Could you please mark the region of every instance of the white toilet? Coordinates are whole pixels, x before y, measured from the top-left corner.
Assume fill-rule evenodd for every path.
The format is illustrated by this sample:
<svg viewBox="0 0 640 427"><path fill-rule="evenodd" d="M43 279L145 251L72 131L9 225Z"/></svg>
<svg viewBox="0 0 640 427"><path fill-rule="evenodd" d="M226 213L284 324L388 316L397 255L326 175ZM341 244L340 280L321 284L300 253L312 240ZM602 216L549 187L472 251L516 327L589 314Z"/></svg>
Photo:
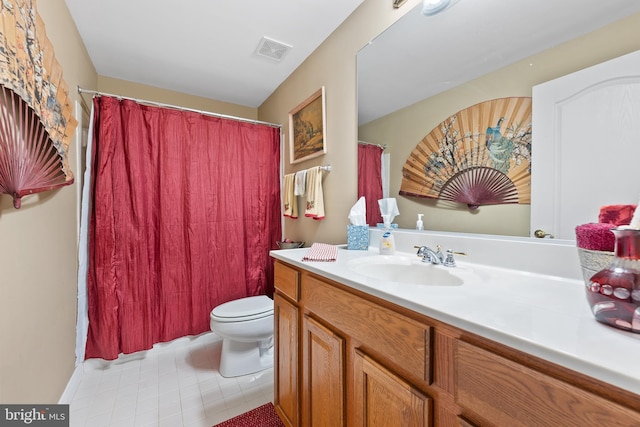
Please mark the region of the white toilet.
<svg viewBox="0 0 640 427"><path fill-rule="evenodd" d="M273 366L274 305L273 300L264 295L243 298L223 303L212 310L210 316L210 329L223 338L219 372L222 376L227 377L239 376L257 372Z"/></svg>

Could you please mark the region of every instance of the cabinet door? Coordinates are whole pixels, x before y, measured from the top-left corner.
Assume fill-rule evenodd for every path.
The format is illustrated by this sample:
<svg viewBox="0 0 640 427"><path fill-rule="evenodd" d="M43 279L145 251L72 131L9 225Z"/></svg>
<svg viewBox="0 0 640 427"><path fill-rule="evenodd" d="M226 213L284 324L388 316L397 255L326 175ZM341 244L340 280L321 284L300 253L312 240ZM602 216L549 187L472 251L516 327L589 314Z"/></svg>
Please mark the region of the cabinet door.
<svg viewBox="0 0 640 427"><path fill-rule="evenodd" d="M275 325L274 329L275 347L275 376L274 405L283 422L290 427L297 427L299 423L298 364L298 308L276 293L274 297L274 317Z"/></svg>
<svg viewBox="0 0 640 427"><path fill-rule="evenodd" d="M405 427L425 427L431 425L431 399L426 396L386 368L360 352L356 351L354 363L355 387L354 412L356 426Z"/></svg>
<svg viewBox="0 0 640 427"><path fill-rule="evenodd" d="M306 316L303 323L302 404L302 426L316 426L337 427L345 425L345 386L344 382L345 370L345 340L310 317Z"/></svg>

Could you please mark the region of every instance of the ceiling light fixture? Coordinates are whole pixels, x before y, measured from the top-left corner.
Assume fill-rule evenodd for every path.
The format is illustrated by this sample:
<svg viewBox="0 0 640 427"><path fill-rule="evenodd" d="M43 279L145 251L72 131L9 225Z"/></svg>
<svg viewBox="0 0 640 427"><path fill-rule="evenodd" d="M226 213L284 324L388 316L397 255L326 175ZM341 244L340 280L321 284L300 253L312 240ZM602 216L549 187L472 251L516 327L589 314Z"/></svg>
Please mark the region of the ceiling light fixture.
<svg viewBox="0 0 640 427"><path fill-rule="evenodd" d="M451 0L423 0L422 14L426 16L431 16L436 14L442 11L449 6Z"/></svg>

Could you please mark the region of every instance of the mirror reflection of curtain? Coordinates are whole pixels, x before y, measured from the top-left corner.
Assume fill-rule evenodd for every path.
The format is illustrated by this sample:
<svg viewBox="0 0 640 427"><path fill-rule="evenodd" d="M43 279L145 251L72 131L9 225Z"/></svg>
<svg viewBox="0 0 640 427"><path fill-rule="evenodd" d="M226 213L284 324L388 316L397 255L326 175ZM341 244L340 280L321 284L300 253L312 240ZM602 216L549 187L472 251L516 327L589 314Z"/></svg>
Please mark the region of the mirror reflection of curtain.
<svg viewBox="0 0 640 427"><path fill-rule="evenodd" d="M383 198L389 198L390 176L390 153L382 153L382 186Z"/></svg>
<svg viewBox="0 0 640 427"><path fill-rule="evenodd" d="M280 130L274 127L209 116L193 112L142 105L133 101L102 96L94 98L95 114L94 148L92 152L92 204L89 234L89 263L87 281L89 323L85 358L115 359L120 354L152 348L153 344L208 331L211 309L224 302L248 296L273 293L273 263L268 253L281 237L280 202Z"/></svg>
<svg viewBox="0 0 640 427"><path fill-rule="evenodd" d="M367 225L374 226L382 221L378 204L378 200L383 198L382 161L383 148L378 145L358 143L358 198L365 196L367 212Z"/></svg>

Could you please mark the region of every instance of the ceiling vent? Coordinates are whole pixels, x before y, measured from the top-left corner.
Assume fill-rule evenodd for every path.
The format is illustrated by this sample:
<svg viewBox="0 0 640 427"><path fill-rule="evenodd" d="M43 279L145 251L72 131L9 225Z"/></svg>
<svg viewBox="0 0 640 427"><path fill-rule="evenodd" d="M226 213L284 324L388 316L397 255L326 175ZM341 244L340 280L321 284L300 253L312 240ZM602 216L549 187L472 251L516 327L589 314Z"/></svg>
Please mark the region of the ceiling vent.
<svg viewBox="0 0 640 427"><path fill-rule="evenodd" d="M288 45L266 37L263 37L258 46L256 50L256 54L260 56L266 57L276 61L281 61L292 48L292 46Z"/></svg>

